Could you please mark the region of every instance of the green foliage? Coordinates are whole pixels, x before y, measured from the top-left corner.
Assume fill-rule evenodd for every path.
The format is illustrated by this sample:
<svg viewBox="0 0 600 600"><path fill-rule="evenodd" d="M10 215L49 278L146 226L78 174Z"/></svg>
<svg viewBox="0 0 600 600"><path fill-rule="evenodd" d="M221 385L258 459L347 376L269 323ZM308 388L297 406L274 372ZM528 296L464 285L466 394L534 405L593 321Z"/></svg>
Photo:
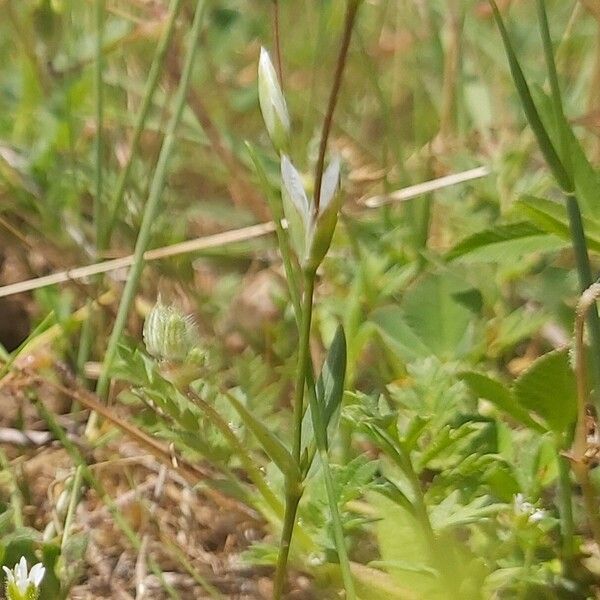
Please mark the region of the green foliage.
<svg viewBox="0 0 600 600"><path fill-rule="evenodd" d="M101 23L80 3L5 0L0 6L0 192L6 276L41 273L135 252L135 265L122 292L120 275L37 292L32 345L2 354L1 374L21 368L30 353L54 340L52 364L65 360L83 381L89 360L106 362L98 391L118 381L118 403L135 425L191 462L209 466L214 476L203 483L237 499L263 524L264 537L244 550L245 561L285 572L287 544L291 567L309 575L316 597L357 596L362 599L591 598L600 569L586 553L591 544L586 505L568 472L577 415L575 375L568 356L577 295L592 282L600 246L598 147L591 89L597 64L593 15L560 0L513 3L487 14L484 2L363 2L338 95L329 142L322 146L319 134L334 80L346 6L355 2L288 2L200 4L193 31L187 3L172 0L168 12L139 3L109 5ZM41 598L67 598L70 587L84 579L86 537L70 532L62 546L24 527L17 481L7 468L0 485L0 563L11 566L22 556L47 566ZM273 217L275 236L144 264L143 250L264 221ZM493 174L371 210L363 200L484 164ZM170 310L145 334L151 357L139 349L140 318L163 287L183 297L197 325ZM591 388L597 388L594 317L589 324ZM318 210L314 198L321 146L326 149ZM106 307L105 289L122 304ZM278 8L279 39L271 28ZM191 64L194 48L204 58ZM530 35L537 22L542 36Z"/></svg>

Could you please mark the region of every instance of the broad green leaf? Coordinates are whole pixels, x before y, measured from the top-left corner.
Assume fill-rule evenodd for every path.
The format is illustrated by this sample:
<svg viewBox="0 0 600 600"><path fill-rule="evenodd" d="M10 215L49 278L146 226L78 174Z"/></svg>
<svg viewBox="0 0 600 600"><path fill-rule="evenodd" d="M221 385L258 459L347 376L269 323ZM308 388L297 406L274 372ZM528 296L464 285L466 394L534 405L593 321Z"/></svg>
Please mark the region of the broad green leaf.
<svg viewBox="0 0 600 600"><path fill-rule="evenodd" d="M515 399L510 389L499 381L481 373L470 371L460 373L460 378L466 383L474 394L490 402L505 413L524 425L536 431L543 432L545 431L541 425L532 419L527 410L520 405Z"/></svg>
<svg viewBox="0 0 600 600"><path fill-rule="evenodd" d="M490 262L501 263L512 262L528 254L535 252L546 252L556 250L568 246L567 242L554 235L549 235L544 231L530 223L520 222L506 225L502 225L476 233L467 237L452 248L446 256L447 261L459 260L463 262Z"/></svg>
<svg viewBox="0 0 600 600"><path fill-rule="evenodd" d="M400 583L394 578L387 573L377 569L357 563L351 563L351 568L355 583L358 596L363 600L407 600L421 600L422 596L407 586Z"/></svg>
<svg viewBox="0 0 600 600"><path fill-rule="evenodd" d="M470 288L467 284L451 274L445 273L426 276L407 292L403 300L402 305L406 322L424 344L429 348L441 359L453 359L463 355L469 346L471 330L472 316L471 312L466 306L456 299L456 295Z"/></svg>
<svg viewBox="0 0 600 600"><path fill-rule="evenodd" d="M262 422L252 415L240 401L232 394L229 393L225 395L227 399L238 413L244 424L255 436L268 456L272 459L284 475L288 476L297 481L301 480L299 468L288 449L284 445Z"/></svg>
<svg viewBox="0 0 600 600"><path fill-rule="evenodd" d="M375 325L380 336L384 343L404 361L409 362L419 358L425 358L433 353L431 349L423 342L412 328L407 323L402 310L397 306L389 306L374 310L368 319Z"/></svg>
<svg viewBox="0 0 600 600"><path fill-rule="evenodd" d="M370 502L376 510L379 518L376 524L376 532L382 561L388 565L387 570L397 583L413 591L418 598L437 600L444 597L441 589L439 578L433 574L432 549L418 519L410 512L381 494L373 493L369 495ZM402 565L395 567L391 565Z"/></svg>
<svg viewBox="0 0 600 600"><path fill-rule="evenodd" d="M576 380L569 361L568 350L564 349L553 351L542 356L533 363L516 381L513 388L513 392L516 399L522 406L534 412L541 417L552 431L560 435L567 434L576 419L577 403Z"/></svg>

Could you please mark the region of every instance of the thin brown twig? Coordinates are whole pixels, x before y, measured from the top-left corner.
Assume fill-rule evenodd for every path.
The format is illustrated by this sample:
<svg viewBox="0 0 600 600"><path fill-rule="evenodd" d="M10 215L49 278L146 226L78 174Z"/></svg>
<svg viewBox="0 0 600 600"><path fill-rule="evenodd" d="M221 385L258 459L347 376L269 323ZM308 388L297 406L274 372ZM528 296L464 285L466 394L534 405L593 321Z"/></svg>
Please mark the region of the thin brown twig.
<svg viewBox="0 0 600 600"><path fill-rule="evenodd" d="M269 221L254 225L188 240L168 246L147 251L144 256L146 262L152 261L250 240L272 234L276 228L274 222ZM0 298L56 284L70 282L98 274L126 268L132 265L133 255L104 261L89 265L76 267L47 275L6 285L0 287ZM382 196L375 196L359 202L369 209L396 202L403 202L418 197L423 194L453 186L474 179L485 177L491 173L488 167L484 166L431 180L401 189ZM99 304L105 307L109 304L108 300ZM287 227L286 223L282 220L282 227Z"/></svg>
<svg viewBox="0 0 600 600"><path fill-rule="evenodd" d="M319 210L321 187L324 169L325 155L335 109L338 99L347 57L349 47L356 17L361 0L349 0L347 7L343 37L335 69L334 78L328 105L323 124L315 175L315 194L314 199L315 211Z"/></svg>

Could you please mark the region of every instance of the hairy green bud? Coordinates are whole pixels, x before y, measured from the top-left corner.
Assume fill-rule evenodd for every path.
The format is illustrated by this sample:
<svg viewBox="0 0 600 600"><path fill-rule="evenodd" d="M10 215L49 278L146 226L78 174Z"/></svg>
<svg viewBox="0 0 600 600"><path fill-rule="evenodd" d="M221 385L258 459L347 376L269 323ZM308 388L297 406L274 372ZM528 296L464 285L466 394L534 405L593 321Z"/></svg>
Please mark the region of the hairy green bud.
<svg viewBox="0 0 600 600"><path fill-rule="evenodd" d="M160 296L156 304L148 315L144 324L143 335L144 342L148 353L160 360L171 362L183 362L198 344L199 340L199 334L193 318L189 315L185 315L175 307L163 304Z"/></svg>

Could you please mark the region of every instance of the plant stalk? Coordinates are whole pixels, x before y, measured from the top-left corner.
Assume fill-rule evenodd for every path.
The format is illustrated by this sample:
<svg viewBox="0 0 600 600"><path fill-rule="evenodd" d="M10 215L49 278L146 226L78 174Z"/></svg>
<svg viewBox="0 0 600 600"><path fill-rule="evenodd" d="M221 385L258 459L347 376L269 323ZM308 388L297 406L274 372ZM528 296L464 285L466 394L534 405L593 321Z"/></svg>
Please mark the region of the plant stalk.
<svg viewBox="0 0 600 600"><path fill-rule="evenodd" d="M206 0L197 0L195 13L190 35L190 45L186 58L181 80L176 94L175 105L160 152L157 164L150 188L148 198L134 251L134 261L131 267L108 344L97 387L97 392L101 399L105 399L108 392L110 380L110 369L116 355L120 337L125 327L129 310L135 295L144 264L144 254L149 244L153 226L157 215L165 183L169 161L176 142L176 132L185 105L188 87L190 83L197 46L206 6Z"/></svg>
<svg viewBox="0 0 600 600"><path fill-rule="evenodd" d="M587 435L587 412L588 390L586 371L586 347L584 341L584 332L586 317L590 310L596 308L596 302L600 294L600 283L595 283L582 293L576 311L575 336L576 375L578 407L577 422L571 451L565 456L571 460L571 467L581 488L587 518L594 539L598 548L600 549L600 515L598 509L598 495L589 477L590 464L586 454L588 448Z"/></svg>
<svg viewBox="0 0 600 600"><path fill-rule="evenodd" d="M273 0L273 27L274 43L276 51L275 53L276 59L276 65L277 73L282 91L283 91L284 87L282 57L281 47L280 28L280 19L279 0Z"/></svg>
<svg viewBox="0 0 600 600"><path fill-rule="evenodd" d="M94 221L96 229L96 250L99 250L99 243L102 236L104 212L102 195L103 191L103 124L104 102L103 73L103 47L104 15L105 11L104 0L95 0L95 9L96 45L95 49L96 57L94 73L95 87L96 133L94 144L95 163L94 186L95 197L94 208Z"/></svg>
<svg viewBox="0 0 600 600"><path fill-rule="evenodd" d="M100 249L105 249L110 243L111 236L123 199L134 159L137 154L141 138L152 103L153 98L173 34L176 20L182 4L182 0L172 0L170 10L165 29L159 41L150 69L141 105L138 113L126 163L119 174L114 194L111 199L107 217L106 227L102 229L99 245Z"/></svg>
<svg viewBox="0 0 600 600"><path fill-rule="evenodd" d="M315 209L318 213L320 203L321 187L323 175L326 150L336 105L338 99L350 43L358 10L361 0L349 0L347 7L343 36L335 70L333 83L325 116L321 136L315 178L315 186L314 203Z"/></svg>
<svg viewBox="0 0 600 600"><path fill-rule="evenodd" d="M315 270L304 271L304 294L302 302L302 311L300 331L299 352L293 401L293 439L292 456L299 466L301 461L302 425L304 410L304 391L307 371L310 361L310 331L312 319L313 297L316 274ZM279 600L282 596L285 585L289 553L296 517L299 502L302 495L302 481L289 479L289 475L286 474L286 495L284 521L274 583L273 600Z"/></svg>

